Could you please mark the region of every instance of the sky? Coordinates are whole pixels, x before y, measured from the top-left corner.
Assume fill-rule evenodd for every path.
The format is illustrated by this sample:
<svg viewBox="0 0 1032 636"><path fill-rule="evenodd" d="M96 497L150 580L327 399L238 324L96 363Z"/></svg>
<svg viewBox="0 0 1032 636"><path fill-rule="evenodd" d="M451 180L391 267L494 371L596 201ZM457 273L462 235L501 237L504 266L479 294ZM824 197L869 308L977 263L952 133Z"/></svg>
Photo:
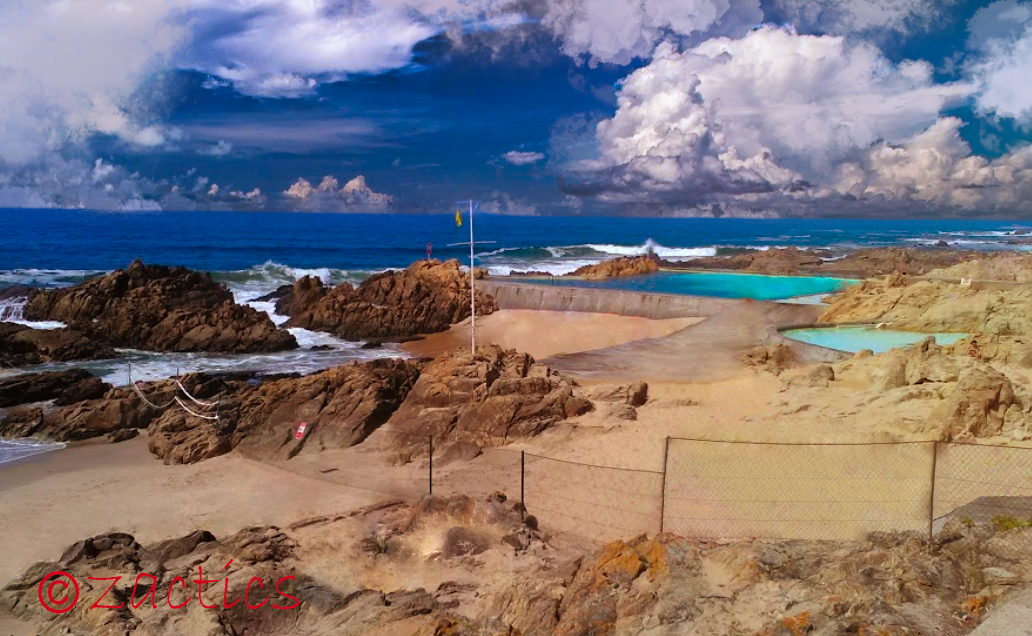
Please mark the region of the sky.
<svg viewBox="0 0 1032 636"><path fill-rule="evenodd" d="M1032 1L896 0L196 0L3 0L0 4L0 208L60 207L111 210L268 210L273 211L442 213L466 198L481 201L482 212L524 215L546 214L761 217L1029 217L1032 208Z"/></svg>

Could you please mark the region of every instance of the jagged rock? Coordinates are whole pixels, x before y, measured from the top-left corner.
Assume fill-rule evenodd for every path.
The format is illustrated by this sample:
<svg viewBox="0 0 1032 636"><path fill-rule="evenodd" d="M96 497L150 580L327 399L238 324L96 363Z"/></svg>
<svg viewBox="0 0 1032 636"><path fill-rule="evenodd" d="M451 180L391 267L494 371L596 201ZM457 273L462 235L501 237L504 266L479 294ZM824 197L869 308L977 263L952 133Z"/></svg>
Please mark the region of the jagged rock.
<svg viewBox="0 0 1032 636"><path fill-rule="evenodd" d="M48 330L36 329L13 323L0 322L0 366L14 367L52 362L80 360L90 360L116 358L120 355L112 348L89 338L79 331L67 328Z"/></svg>
<svg viewBox="0 0 1032 636"><path fill-rule="evenodd" d="M149 430L149 449L169 464L192 463L223 454L235 449L248 456L260 459L286 459L303 452L317 452L331 448L345 448L359 443L386 421L402 403L419 374L419 366L403 360L382 359L343 366L307 376L266 382L256 387L235 387L231 392L219 394L218 421L193 417L181 410L170 410L154 421ZM307 422L306 432L300 441L295 438L300 422Z"/></svg>
<svg viewBox="0 0 1032 636"><path fill-rule="evenodd" d="M0 437L39 437L56 441L77 441L101 436L120 429L137 428L146 428L160 413L142 402L131 389L112 389L102 398L83 401L76 404L45 410L37 408L27 409L13 409L0 423ZM172 392L160 396L170 399Z"/></svg>
<svg viewBox="0 0 1032 636"><path fill-rule="evenodd" d="M867 280L832 296L829 307L818 320L823 323L887 323L890 328L923 332L948 332L977 333L1005 338L1032 337L1032 288L1020 288L1000 291L980 289L947 282L926 280L913 282L900 274L881 279ZM1032 348L1026 346L1026 353Z"/></svg>
<svg viewBox="0 0 1032 636"><path fill-rule="evenodd" d="M73 370L19 375L0 380L0 408L51 400L56 400L55 404L60 406L71 404L85 400L101 398L112 387L82 368Z"/></svg>
<svg viewBox="0 0 1032 636"><path fill-rule="evenodd" d="M426 366L405 402L391 418L387 428L402 434L470 442L483 446L491 446L533 436L566 417L568 411L575 412L584 408L583 401L569 404L574 395L572 381L553 374L548 369L530 374L534 361L530 356L492 345L478 347L475 357L467 350L454 351L435 360Z"/></svg>
<svg viewBox="0 0 1032 636"><path fill-rule="evenodd" d="M797 386L810 388L827 387L835 380L835 373L832 365L822 364L818 364L805 373L789 379L787 383L791 386Z"/></svg>
<svg viewBox="0 0 1032 636"><path fill-rule="evenodd" d="M566 276L596 279L642 275L659 271L659 260L653 255L630 257L620 257L581 267Z"/></svg>
<svg viewBox="0 0 1032 636"><path fill-rule="evenodd" d="M235 304L232 294L225 286L215 283L210 275L186 269L144 264L137 259L127 268L67 289L32 291L24 311L27 319L61 321L97 340L116 347L127 347L157 351L202 351L236 353L279 351L297 348L296 340L288 331L278 329L267 315L248 306Z"/></svg>
<svg viewBox="0 0 1032 636"><path fill-rule="evenodd" d="M285 296L277 306L277 311L290 317L287 326L327 332L348 340L393 339L443 331L470 316L470 283L468 274L464 274L456 260L442 262L431 260L415 262L404 271L390 271L375 275L364 281L357 289L347 282L328 290L318 278L306 277L297 281L288 300ZM477 291L477 314L486 315L498 309L493 297Z"/></svg>
<svg viewBox="0 0 1032 636"><path fill-rule="evenodd" d="M819 266L824 262L818 253L808 250L803 250L793 247L764 250L752 250L745 253L728 256L719 256L696 258L684 264L694 269L740 270L765 274L795 274L808 267Z"/></svg>
<svg viewBox="0 0 1032 636"><path fill-rule="evenodd" d="M946 439L961 437L987 437L1000 434L1003 428L1005 412L1014 401L1014 392L1010 380L1004 375L989 367L980 366L966 369L961 372L957 382L941 410L941 416L935 418L942 421Z"/></svg>

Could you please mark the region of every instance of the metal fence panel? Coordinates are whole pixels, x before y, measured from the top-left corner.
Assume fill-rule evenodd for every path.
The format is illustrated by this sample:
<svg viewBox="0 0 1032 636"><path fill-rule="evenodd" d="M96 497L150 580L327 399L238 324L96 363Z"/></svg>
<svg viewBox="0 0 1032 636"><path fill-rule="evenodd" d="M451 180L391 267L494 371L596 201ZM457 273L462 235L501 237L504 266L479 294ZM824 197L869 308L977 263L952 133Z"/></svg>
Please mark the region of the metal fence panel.
<svg viewBox="0 0 1032 636"><path fill-rule="evenodd" d="M527 453L525 460L525 495L528 514L534 515L545 528L593 542L602 542L630 538L642 533L655 534L660 530L662 510L662 472L629 470L582 464L537 456Z"/></svg>
<svg viewBox="0 0 1032 636"><path fill-rule="evenodd" d="M665 529L679 535L704 539L783 538L830 539L860 539L869 532L895 530L929 532L932 475L933 442L851 445L802 445L723 442L699 440L670 439L665 498Z"/></svg>

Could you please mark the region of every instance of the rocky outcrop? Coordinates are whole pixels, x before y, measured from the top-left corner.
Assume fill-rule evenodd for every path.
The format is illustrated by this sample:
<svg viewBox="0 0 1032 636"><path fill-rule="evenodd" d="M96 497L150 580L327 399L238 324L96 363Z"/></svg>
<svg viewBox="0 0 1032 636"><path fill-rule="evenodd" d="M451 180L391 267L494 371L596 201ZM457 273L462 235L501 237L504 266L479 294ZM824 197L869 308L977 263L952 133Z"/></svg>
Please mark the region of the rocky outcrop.
<svg viewBox="0 0 1032 636"><path fill-rule="evenodd" d="M834 364L806 367L783 375L784 390L767 417L773 422L789 417L799 426L806 426L810 420L833 424L838 436L848 436L852 431L864 435L892 433L890 439L939 439L943 440L1007 438L1021 440L1032 438L1032 398L1020 373L1011 368L995 366L966 355L958 355L949 347L940 347L930 338L920 344L879 354L861 353L848 360Z"/></svg>
<svg viewBox="0 0 1032 636"><path fill-rule="evenodd" d="M416 261L404 271L390 271L372 276L356 288L346 282L330 290L316 277L305 277L296 282L291 292L277 301L277 312L291 317L286 326L329 332L346 340L389 339L443 331L470 316L470 283L468 274L463 274L457 261ZM478 316L489 314L498 309L493 297L478 291L476 300Z"/></svg>
<svg viewBox="0 0 1032 636"><path fill-rule="evenodd" d="M717 270L734 270L765 274L838 276L864 278L887 275L896 273L913 276L920 276L973 259L986 258L983 252L948 249L910 248L873 248L857 250L834 260L824 260L832 254L827 250L803 250L793 247L762 250L752 250L734 255L697 258L683 262L663 263L664 268L712 269Z"/></svg>
<svg viewBox="0 0 1032 636"><path fill-rule="evenodd" d="M468 351L454 351L427 364L405 402L392 417L385 428L398 436L397 444L405 445L405 436L414 436L418 439L433 436L438 440L464 441L483 446L495 446L536 435L559 421L592 410L591 402L575 394L576 384L527 355L493 345L478 347L475 356Z"/></svg>
<svg viewBox="0 0 1032 636"><path fill-rule="evenodd" d="M0 366L15 367L52 362L117 358L119 354L111 347L100 343L73 329L59 329L47 330L35 329L19 324L0 322Z"/></svg>
<svg viewBox="0 0 1032 636"><path fill-rule="evenodd" d="M866 322L884 322L894 329L930 332L977 332L1002 336L1032 336L1032 289L1019 289L1003 291L977 290L966 286L939 281L912 281L901 275L869 280L831 296L829 307L819 319L823 323Z"/></svg>
<svg viewBox="0 0 1032 636"><path fill-rule="evenodd" d="M963 636L1015 599L1027 599L1032 573L1032 529L1004 530L982 520L949 521L934 539L905 533L872 533L862 541L746 540L723 546L665 534L566 549L553 548L548 535L521 521L520 507L497 495L486 498L427 498L416 507L392 501L333 517L309 518L287 527L252 527L221 539L204 530L143 546L130 534L110 532L72 544L57 560L35 564L0 590L0 612L20 618L40 636L63 634L114 634L138 636L230 636L241 634L472 636L650 636L683 634L799 636L803 634L933 634ZM64 614L45 611L38 599L47 597L45 577L56 570L75 578L80 587L78 599ZM59 585L51 589L56 610L64 596Z"/></svg>
<svg viewBox="0 0 1032 636"><path fill-rule="evenodd" d="M589 279L599 279L643 275L659 271L659 261L654 255L644 255L646 256L622 257L608 260L598 263L581 267L566 276L579 277Z"/></svg>
<svg viewBox="0 0 1032 636"><path fill-rule="evenodd" d="M256 387L236 387L228 391L207 391L195 398L218 400L218 420L209 420L193 416L181 409L168 410L154 421L149 430L149 449L168 464L192 463L237 450L246 456L264 460L288 459L299 454L353 446L361 442L389 419L405 399L419 374L419 365L396 359L381 359L365 363L342 366L299 378L288 378L263 383ZM306 429L300 441L295 435L301 422L306 422Z"/></svg>
<svg viewBox="0 0 1032 636"><path fill-rule="evenodd" d="M718 256L697 258L670 266L683 268L745 271L753 273L782 275L789 274L797 274L808 268L817 267L822 263L821 254L811 251L791 247L766 250L753 250L743 253L724 257Z"/></svg>
<svg viewBox="0 0 1032 636"><path fill-rule="evenodd" d="M87 371L79 369L64 371L26 374L0 379L0 408L51 400L56 400L55 404L60 406L103 397L112 387Z"/></svg>
<svg viewBox="0 0 1032 636"><path fill-rule="evenodd" d="M186 269L144 264L137 260L127 268L67 289L33 291L24 310L27 319L61 321L97 340L113 346L159 351L199 351L233 353L268 352L296 348L297 342L290 333L276 328L269 316L250 307L236 304L227 288L214 282L210 275Z"/></svg>
<svg viewBox="0 0 1032 636"><path fill-rule="evenodd" d="M160 413L149 407L140 400L131 389L115 389L107 393L103 398L83 401L73 405L50 409L34 408L13 409L0 423L0 437L35 437L62 442L83 440L105 435L117 430L131 428L146 428Z"/></svg>
<svg viewBox="0 0 1032 636"><path fill-rule="evenodd" d="M934 277L970 279L984 281L1004 281L1011 282L1032 283L1032 256L1025 252L1006 251L1001 253L983 254L977 258L949 267L932 271L928 275Z"/></svg>

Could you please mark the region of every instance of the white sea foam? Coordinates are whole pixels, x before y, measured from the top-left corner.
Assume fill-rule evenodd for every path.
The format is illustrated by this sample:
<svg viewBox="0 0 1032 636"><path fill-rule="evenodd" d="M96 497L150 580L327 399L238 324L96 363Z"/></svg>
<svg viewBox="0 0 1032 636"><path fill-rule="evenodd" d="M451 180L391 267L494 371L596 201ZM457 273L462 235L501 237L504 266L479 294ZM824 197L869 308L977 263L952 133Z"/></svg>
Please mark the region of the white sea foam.
<svg viewBox="0 0 1032 636"><path fill-rule="evenodd" d="M61 449L66 445L62 443L47 442L33 439L4 439L0 441L0 464L6 463L27 457Z"/></svg>

